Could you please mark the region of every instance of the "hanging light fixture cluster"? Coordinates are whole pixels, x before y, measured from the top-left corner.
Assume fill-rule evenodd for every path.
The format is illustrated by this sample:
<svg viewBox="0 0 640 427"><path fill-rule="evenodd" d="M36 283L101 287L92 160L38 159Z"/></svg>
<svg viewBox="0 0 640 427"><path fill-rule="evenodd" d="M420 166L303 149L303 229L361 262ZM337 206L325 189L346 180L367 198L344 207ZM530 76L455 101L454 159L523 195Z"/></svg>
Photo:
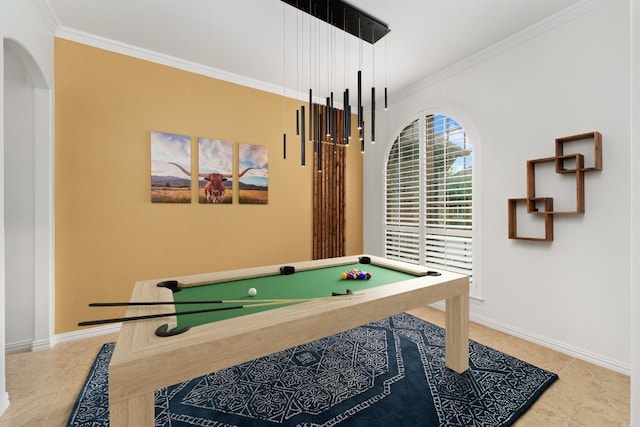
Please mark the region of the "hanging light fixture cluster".
<svg viewBox="0 0 640 427"><path fill-rule="evenodd" d="M370 43L372 46L390 31L386 24L349 4L341 0L281 0L284 2L313 17L330 24L332 31L327 30L327 57L322 65L327 65L327 83L329 88L322 104L314 103L314 83L319 93L320 60L313 61L312 51L314 47L312 40L320 38L320 27L309 24L309 78L310 82L308 106L302 105L296 111L296 134L300 137L301 151L301 165L305 165L305 149L308 123L308 140L314 143L314 150L318 156L318 168L321 172L322 158L322 143L332 143L335 151L338 144L348 145L352 134L352 110L349 87L343 90L342 98L343 110L336 107L333 88L335 81L331 68L335 54L335 28L343 31L345 39L345 63L348 59L347 44L348 33L360 40L359 68L357 72L357 105L355 105L357 117L357 133L363 154L365 147L364 137L365 133L364 111L362 103L363 96L362 79L362 42ZM373 84L371 90L371 120L370 127L371 143L375 142L375 74L373 74ZM387 108L387 90L385 81L384 97L385 109ZM286 157L286 133L283 137L283 149ZM316 46L316 53L319 59L320 49ZM375 69L375 57L372 52L372 60ZM313 70L317 74L315 79L311 77ZM300 36L299 29L295 37ZM297 42L297 47L299 55L299 46ZM347 78L345 73L345 87Z"/></svg>

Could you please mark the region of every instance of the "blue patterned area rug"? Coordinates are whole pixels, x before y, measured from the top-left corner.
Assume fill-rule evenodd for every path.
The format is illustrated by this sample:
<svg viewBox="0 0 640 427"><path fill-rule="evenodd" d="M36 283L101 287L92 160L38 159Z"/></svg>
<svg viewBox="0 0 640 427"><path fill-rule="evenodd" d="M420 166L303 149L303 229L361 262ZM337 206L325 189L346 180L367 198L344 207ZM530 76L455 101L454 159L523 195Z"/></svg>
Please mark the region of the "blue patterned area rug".
<svg viewBox="0 0 640 427"><path fill-rule="evenodd" d="M342 425L349 426L508 426L521 416L558 377L552 373L470 340L470 370L460 375L444 367L444 329L404 313L316 341L156 391L155 396L156 426L171 427L195 426L232 427L284 425L305 427ZM115 343L104 345L96 359L69 418L67 426L108 426L108 366Z"/></svg>

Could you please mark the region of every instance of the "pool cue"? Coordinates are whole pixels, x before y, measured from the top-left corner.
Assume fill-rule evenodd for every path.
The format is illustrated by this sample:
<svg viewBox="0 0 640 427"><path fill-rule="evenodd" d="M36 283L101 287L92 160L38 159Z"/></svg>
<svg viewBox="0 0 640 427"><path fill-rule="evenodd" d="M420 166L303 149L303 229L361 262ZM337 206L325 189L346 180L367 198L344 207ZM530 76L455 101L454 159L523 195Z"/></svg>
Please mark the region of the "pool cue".
<svg viewBox="0 0 640 427"><path fill-rule="evenodd" d="M364 294L346 293L348 294L337 294L330 297L303 298L293 299L261 299L225 300L182 301L164 302L155 301L125 302L114 302L92 303L89 304L90 307L103 307L126 306L144 306L167 305L177 305L184 304L188 305L197 304L212 304L235 303L272 303L276 304L280 303L284 304L289 303L295 303L319 300L340 299L345 299L344 297L360 296Z"/></svg>
<svg viewBox="0 0 640 427"><path fill-rule="evenodd" d="M338 300L349 299L354 296L360 296L364 293L355 294L351 293L344 295L336 295L329 297L323 297L292 300L273 300L269 302L256 303L239 305L235 306L214 308L181 312L165 313L127 317L114 318L80 322L79 321L78 326L88 326L105 324L110 323L117 323L130 321L151 319L181 315L196 314L238 309L295 303L319 300ZM243 302L249 302L246 300L239 300ZM168 302L160 304L173 304Z"/></svg>
<svg viewBox="0 0 640 427"><path fill-rule="evenodd" d="M77 326L86 326L125 322L139 320L143 320L166 317L182 315L205 313L212 312L230 310L248 308L262 306L277 305L284 304L281 302L274 302L270 303L241 305L226 307L206 309L181 312L165 313L127 317L114 318L79 322Z"/></svg>

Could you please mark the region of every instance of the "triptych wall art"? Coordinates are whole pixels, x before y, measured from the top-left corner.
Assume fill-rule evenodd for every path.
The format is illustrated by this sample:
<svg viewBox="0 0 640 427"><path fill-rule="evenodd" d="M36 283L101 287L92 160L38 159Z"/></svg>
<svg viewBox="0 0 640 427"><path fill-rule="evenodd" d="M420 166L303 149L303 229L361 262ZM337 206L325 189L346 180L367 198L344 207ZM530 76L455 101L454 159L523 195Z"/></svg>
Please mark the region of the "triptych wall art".
<svg viewBox="0 0 640 427"><path fill-rule="evenodd" d="M199 137L197 141L197 170L192 171L191 136L155 131L150 132L151 147L151 202L156 203L191 203L192 195L191 187L193 175L198 177L198 202L204 204L233 204L233 193L237 187L239 204L268 204L268 147L250 144L238 143L238 181L235 185L233 181L234 143L229 141Z"/></svg>

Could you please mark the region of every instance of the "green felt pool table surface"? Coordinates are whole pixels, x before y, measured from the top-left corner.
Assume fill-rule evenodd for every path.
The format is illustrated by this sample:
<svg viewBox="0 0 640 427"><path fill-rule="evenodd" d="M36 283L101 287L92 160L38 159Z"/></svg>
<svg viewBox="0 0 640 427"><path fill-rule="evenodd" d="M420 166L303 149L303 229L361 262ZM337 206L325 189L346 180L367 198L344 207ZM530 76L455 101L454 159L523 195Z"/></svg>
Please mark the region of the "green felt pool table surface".
<svg viewBox="0 0 640 427"><path fill-rule="evenodd" d="M247 305L257 300L274 299L324 298L331 297L333 292L343 294L349 289L355 293L364 292L369 288L386 285L414 278L412 274L371 264L354 263L309 270L299 271L289 275L273 275L186 287L173 295L175 301L245 300ZM177 328L196 326L217 321L281 307L288 304L272 305L177 316ZM194 311L198 310L243 305L243 303L228 303L219 304L176 304L176 312ZM372 274L369 280L343 280L341 274L353 268ZM248 295L249 288L256 288L257 294L253 297Z"/></svg>

